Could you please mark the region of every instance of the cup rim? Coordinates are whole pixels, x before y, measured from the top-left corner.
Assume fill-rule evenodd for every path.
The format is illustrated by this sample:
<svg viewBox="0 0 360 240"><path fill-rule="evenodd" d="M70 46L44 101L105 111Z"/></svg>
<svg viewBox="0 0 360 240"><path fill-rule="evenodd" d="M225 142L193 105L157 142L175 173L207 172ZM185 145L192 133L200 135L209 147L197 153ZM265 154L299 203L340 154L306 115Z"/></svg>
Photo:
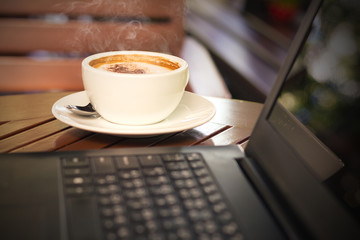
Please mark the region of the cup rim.
<svg viewBox="0 0 360 240"><path fill-rule="evenodd" d="M174 70L168 72L158 73L152 73L148 75L154 76L159 75L163 76L166 75L171 75L184 70L184 69L188 68L188 63L183 59L179 57L169 54L159 52L145 51L131 50L127 50L125 51L122 50L118 51L112 51L104 52L93 54L88 56L82 60L82 68L85 69L99 73L116 76L123 76L125 75L129 77L142 77L148 74L120 73L106 71L99 69L96 68L89 65L89 62L97 58L102 58L100 57L115 55L138 54L163 57L169 59L170 61L174 61L180 64L180 67Z"/></svg>

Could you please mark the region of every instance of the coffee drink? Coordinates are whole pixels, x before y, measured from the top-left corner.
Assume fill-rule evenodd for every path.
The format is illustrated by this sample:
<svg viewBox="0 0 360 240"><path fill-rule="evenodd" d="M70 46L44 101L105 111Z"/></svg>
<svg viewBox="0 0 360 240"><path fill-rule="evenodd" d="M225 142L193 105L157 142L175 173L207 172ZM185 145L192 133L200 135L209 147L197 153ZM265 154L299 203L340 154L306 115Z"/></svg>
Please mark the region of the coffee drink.
<svg viewBox="0 0 360 240"><path fill-rule="evenodd" d="M179 63L174 62L170 60L160 56L153 56L133 54L131 55L116 55L108 56L100 58L93 60L88 64L91 66L103 70L117 73L140 74L150 74L165 73L179 68L180 67Z"/></svg>
<svg viewBox="0 0 360 240"><path fill-rule="evenodd" d="M89 56L82 61L82 75L84 88L91 103L98 113L103 119L112 123L127 125L145 125L158 123L168 117L178 106L182 98L189 79L189 71L187 62L179 57L161 53L144 51L115 51L100 53Z"/></svg>

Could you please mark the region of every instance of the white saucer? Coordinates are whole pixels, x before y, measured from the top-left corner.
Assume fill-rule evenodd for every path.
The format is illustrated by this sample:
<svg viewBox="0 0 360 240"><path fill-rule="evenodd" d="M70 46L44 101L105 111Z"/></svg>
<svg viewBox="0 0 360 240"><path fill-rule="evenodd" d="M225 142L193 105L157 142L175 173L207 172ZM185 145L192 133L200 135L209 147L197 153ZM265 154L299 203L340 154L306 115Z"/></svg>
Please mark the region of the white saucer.
<svg viewBox="0 0 360 240"><path fill-rule="evenodd" d="M115 124L107 121L100 117L92 117L80 116L69 111L65 106L69 104L80 105L85 105L90 103L85 91L71 94L60 99L53 104L52 111L53 115L59 120L74 127L89 131L114 135L119 135L131 137L138 137L164 134L182 131L190 129L205 123L211 119L215 114L215 109L212 103L200 96L189 92L185 92L179 105L169 117L159 123L148 125L136 126Z"/></svg>

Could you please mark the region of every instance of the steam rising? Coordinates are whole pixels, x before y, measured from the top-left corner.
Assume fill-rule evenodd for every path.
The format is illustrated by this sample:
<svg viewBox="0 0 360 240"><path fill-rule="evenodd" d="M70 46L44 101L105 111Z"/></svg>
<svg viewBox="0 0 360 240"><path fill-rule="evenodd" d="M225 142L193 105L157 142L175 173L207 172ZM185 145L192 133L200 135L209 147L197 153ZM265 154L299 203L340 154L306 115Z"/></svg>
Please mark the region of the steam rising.
<svg viewBox="0 0 360 240"><path fill-rule="evenodd" d="M70 21L74 24L76 31L74 39L69 39L68 43L78 54L88 54L107 51L124 50L145 50L172 53L170 42L181 41L182 37L176 31L172 31L166 27L172 20L168 17L163 17L168 15L166 6L161 7L152 5L152 8L163 9L164 15L157 17L150 17L145 15L144 12L149 12L147 8L150 1L129 0L125 1L101 0L93 0L88 2L80 1L59 3L57 7L60 7L68 15L72 17ZM180 16L184 13L183 5L179 4L182 1L170 1L166 4L172 4L176 3L180 6L176 10L176 15Z"/></svg>

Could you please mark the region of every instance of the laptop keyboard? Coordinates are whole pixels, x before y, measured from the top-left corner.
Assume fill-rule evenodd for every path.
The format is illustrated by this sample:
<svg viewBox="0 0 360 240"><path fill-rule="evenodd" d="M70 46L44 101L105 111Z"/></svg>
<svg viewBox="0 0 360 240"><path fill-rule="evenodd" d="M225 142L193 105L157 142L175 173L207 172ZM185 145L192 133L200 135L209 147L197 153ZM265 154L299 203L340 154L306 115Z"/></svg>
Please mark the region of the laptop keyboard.
<svg viewBox="0 0 360 240"><path fill-rule="evenodd" d="M67 213L75 237L79 234L84 236L84 232L77 233L75 229L88 225L88 229L97 228L96 224L101 224L102 238L107 240L124 239L242 239L242 236L230 210L200 154L196 153L187 153L183 154L145 155L118 156L72 157L62 159L63 179Z"/></svg>

